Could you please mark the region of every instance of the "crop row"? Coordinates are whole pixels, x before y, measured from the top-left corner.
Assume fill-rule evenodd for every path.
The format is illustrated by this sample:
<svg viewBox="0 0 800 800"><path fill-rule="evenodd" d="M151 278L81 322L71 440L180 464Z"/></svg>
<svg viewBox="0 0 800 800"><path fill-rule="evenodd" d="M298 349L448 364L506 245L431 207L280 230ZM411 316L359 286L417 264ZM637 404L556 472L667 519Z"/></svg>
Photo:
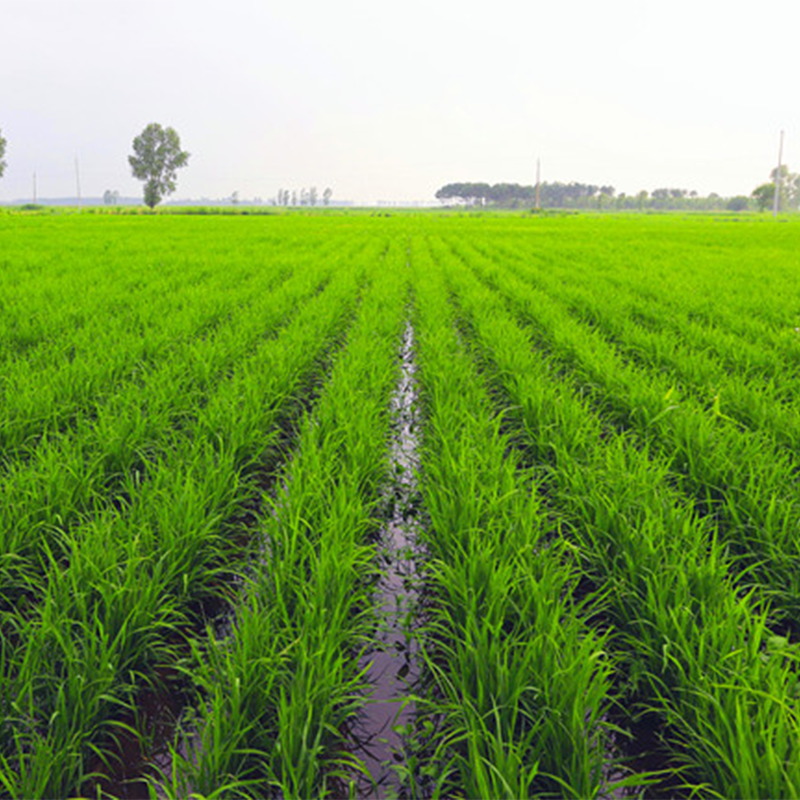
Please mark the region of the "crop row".
<svg viewBox="0 0 800 800"><path fill-rule="evenodd" d="M514 798L545 795L591 797L608 790L607 717L611 702L611 664L605 654L606 636L588 626L583 602L574 593L579 579L578 565L566 541L560 538L539 496L539 482L516 454L496 415L471 356L458 338L441 271L423 246L415 251L419 375L425 425L421 472L426 519L423 540L427 561L424 577L430 596L421 635L427 673L427 700L421 704L429 725L418 724L431 766L419 771L418 789L435 796L498 797Z"/></svg>
<svg viewBox="0 0 800 800"><path fill-rule="evenodd" d="M122 474L119 502L93 507L67 528L43 524L36 539L18 538L20 548L36 548L36 555L5 552L9 571L27 556L30 563L16 583L25 582L24 601L3 616L2 691L3 724L0 733L1 776L9 796L63 796L82 784L91 754L113 752L114 721L120 710L133 702L136 690L148 684L153 668L173 664L200 600L225 591L223 579L241 560L241 537L233 536L235 522L256 495L258 477L280 457L281 431L300 413L324 363L347 329L366 271L357 263L338 273L324 292L307 301L275 337L268 338L214 387L205 402L195 404L196 419L174 430L147 458L146 470L134 469Z"/></svg>
<svg viewBox="0 0 800 800"><path fill-rule="evenodd" d="M379 622L371 607L371 583L377 569L375 540L384 485L389 467L387 450L390 398L397 380L397 352L406 314L407 283L402 279L402 249L391 248L363 299L359 315L314 408L302 420L294 456L282 475L275 497L265 497L270 509L259 526L261 548L254 556L229 633L221 637L209 636L207 648L197 649L191 672L206 694L192 725L185 725L184 756L175 755L167 792L179 798L194 790L209 798L233 795L303 797L325 796L338 781L350 781L363 766L345 747L342 734L364 700L366 689L357 657Z"/></svg>
<svg viewBox="0 0 800 800"><path fill-rule="evenodd" d="M622 356L649 368L665 372L678 386L710 404L716 398L727 413L749 427L766 429L788 448L796 449L800 439L796 417L787 406L793 403L798 387L793 374L786 369L800 353L800 337L796 328L784 322L776 331L762 325L746 337L735 335L719 321L711 325L688 319L689 312L655 300L648 302L637 295L629 285L600 278L585 265L568 271L561 264L561 270L537 268L525 259L523 253L501 250L485 253L495 266L501 266L531 285L527 290L539 289L548 299L588 325L596 328L616 346Z"/></svg>
<svg viewBox="0 0 800 800"><path fill-rule="evenodd" d="M679 391L669 377L624 360L617 351L599 332L579 324L546 296L529 289L512 276L500 274L491 282L531 330L532 341L542 346L561 372L561 378L599 405L605 419L637 435L669 459L677 481L718 524L720 534L774 600L775 609L785 620L791 620L800 606L800 553L794 532L800 522L800 506L788 476L796 472L798 464L794 455L776 447L769 431L744 429L714 407L708 408L691 394Z"/></svg>
<svg viewBox="0 0 800 800"><path fill-rule="evenodd" d="M466 330L481 359L490 384L504 399L506 418L513 421L530 460L546 467L545 484L549 500L562 516L588 576L606 599L606 614L618 631L616 642L620 673L628 672L628 697L660 715L667 727L669 740L678 745L674 757L687 765L686 782L724 796L784 796L798 793L798 648L769 630L769 606L738 580L739 574L711 519L698 513L692 500L675 493L669 461L660 458L646 442L636 441L629 433L611 428L562 377L558 363L532 348L529 333L514 320L499 297L456 264L448 269Z"/></svg>

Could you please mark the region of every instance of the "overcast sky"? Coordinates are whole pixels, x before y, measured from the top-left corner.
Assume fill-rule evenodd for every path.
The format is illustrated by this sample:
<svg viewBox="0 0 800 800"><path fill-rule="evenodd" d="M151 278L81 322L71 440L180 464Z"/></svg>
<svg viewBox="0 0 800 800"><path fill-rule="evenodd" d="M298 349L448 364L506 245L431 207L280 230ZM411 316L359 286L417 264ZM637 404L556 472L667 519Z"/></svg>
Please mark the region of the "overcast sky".
<svg viewBox="0 0 800 800"><path fill-rule="evenodd" d="M620 191L674 187L726 195L749 192L766 179L777 158L779 130L786 129L785 162L800 169L800 94L798 87L800 4L795 0L571 0L214 0L0 0L0 129L8 141L6 174L0 181L0 201L30 197L34 170L40 198L75 194L75 158L79 158L83 196L100 195L108 188L139 197L142 185L131 177L127 161L133 138L151 121L175 127L192 158L179 176L176 197L273 197L279 188L332 187L336 197L364 202L431 199L439 186L456 181L535 183L537 156L542 160L542 180L610 184Z"/></svg>

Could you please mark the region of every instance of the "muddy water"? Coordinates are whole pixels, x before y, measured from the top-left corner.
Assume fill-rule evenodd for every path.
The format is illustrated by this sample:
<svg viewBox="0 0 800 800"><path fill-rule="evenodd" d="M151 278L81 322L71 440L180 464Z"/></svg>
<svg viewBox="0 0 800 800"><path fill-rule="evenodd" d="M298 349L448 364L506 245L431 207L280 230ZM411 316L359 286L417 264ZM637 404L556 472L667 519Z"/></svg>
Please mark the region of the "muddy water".
<svg viewBox="0 0 800 800"><path fill-rule="evenodd" d="M414 703L407 703L411 685L419 679L418 645L410 629L410 618L417 601L419 549L416 542L418 490L415 472L419 463L419 416L413 354L414 342L413 330L409 324L404 333L400 354L401 376L392 398L391 479L385 499L385 524L379 534L378 559L382 574L375 588L374 600L376 612L383 619L375 634L373 647L361 658L360 666L371 689L370 697L350 734L352 754L363 762L369 773L369 778L359 776L356 789L358 798L391 798L404 794L397 767L405 762L404 738L395 728L411 724L415 715ZM142 747L134 735L122 737L110 777L86 787L93 796L99 787L103 796L131 800L149 797L145 773L164 781L172 771L172 759L169 750L185 700L179 693L144 691L139 699L139 711L143 718L149 744ZM216 633L219 639L234 634L236 617L234 612L217 619ZM257 520L263 511L259 506L246 515ZM181 754L187 758L186 743L182 741Z"/></svg>
<svg viewBox="0 0 800 800"><path fill-rule="evenodd" d="M87 781L82 790L82 795L115 798L119 800L148 800L151 796L146 776L164 778L168 775L171 762L170 748L184 703L184 698L180 691L171 692L162 685L158 688L141 690L137 698L136 715L129 715L120 721L130 727L115 732L115 753L108 765L97 759L90 765L89 772L103 773L105 777ZM137 728L147 731L148 745L132 731ZM167 683L175 681L175 674L159 676Z"/></svg>
<svg viewBox="0 0 800 800"><path fill-rule="evenodd" d="M691 796L681 776L679 765L664 743L663 738L666 732L662 721L653 713L633 720L618 711L610 715L609 721L623 730L627 730L629 735L616 734L611 736L606 753L609 766L605 776L610 785L616 780L637 776L648 781L647 787L633 786L618 788L605 796L604 800L628 800L632 798L646 797L650 800L678 800Z"/></svg>
<svg viewBox="0 0 800 800"><path fill-rule="evenodd" d="M417 660L418 647L409 624L417 600L416 529L416 509L418 490L415 474L419 461L417 390L413 354L414 341L413 330L409 324L405 330L401 351L401 377L392 400L393 426L391 446L392 480L387 499L387 521L380 535L379 556L382 575L376 587L375 606L383 621L376 633L376 645L360 659L372 693L353 731L356 742L352 753L363 761L369 771L371 782L363 779L358 787L359 796L373 798L395 797L402 793L397 767L405 761L403 735L394 729L413 722L415 711L413 703L407 702L410 684L420 676Z"/></svg>

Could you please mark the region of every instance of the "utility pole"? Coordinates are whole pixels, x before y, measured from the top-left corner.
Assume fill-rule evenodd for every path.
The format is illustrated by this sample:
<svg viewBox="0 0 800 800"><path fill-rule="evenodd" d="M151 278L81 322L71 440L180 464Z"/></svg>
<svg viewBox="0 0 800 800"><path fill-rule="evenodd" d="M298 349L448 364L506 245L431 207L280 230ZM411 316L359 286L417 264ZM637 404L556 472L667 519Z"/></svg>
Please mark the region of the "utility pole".
<svg viewBox="0 0 800 800"><path fill-rule="evenodd" d="M782 153L784 136L784 132L782 129L780 132L779 146L778 163L775 178L775 191L773 212L773 216L777 217L779 211L780 199L781 178L782 158Z"/></svg>
<svg viewBox="0 0 800 800"><path fill-rule="evenodd" d="M78 205L78 209L81 210L81 188L80 184L79 161L76 155L75 162L76 185Z"/></svg>
<svg viewBox="0 0 800 800"><path fill-rule="evenodd" d="M538 211L540 208L540 189L541 179L540 160L541 159L537 158L537 175L536 179L535 202L535 207Z"/></svg>

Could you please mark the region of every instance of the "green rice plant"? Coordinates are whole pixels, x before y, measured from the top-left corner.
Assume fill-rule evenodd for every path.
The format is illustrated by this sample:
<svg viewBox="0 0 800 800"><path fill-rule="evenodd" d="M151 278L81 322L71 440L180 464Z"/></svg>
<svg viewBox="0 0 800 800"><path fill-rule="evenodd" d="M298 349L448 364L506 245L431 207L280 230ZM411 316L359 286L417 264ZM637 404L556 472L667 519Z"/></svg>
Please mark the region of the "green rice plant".
<svg viewBox="0 0 800 800"><path fill-rule="evenodd" d="M276 293L266 296L266 308L257 303L247 329L230 326L234 335L218 337L213 347L192 347L149 376L145 383L134 385L97 410L95 419L89 424L80 423L74 436L61 436L39 448L30 461L19 461L10 465L2 485L4 502L0 503L3 537L0 547L6 575L4 596L9 607L17 606L20 595L27 594L30 581L43 571L37 564L37 551L53 530L65 530L102 509L116 506L122 501L131 503L136 494L135 485L146 479L150 466L174 448L176 431L190 438L199 413L217 391L221 380L223 386L232 379L231 368L257 362L260 353L274 349L273 340L292 319L291 305L312 295L328 282L324 271L308 270ZM235 385L228 391L241 392Z"/></svg>
<svg viewBox="0 0 800 800"><path fill-rule="evenodd" d="M253 562L229 637L210 638L206 650L197 649L191 670L206 693L195 717L186 720L187 758L174 753L173 775L164 789L170 796L183 796L188 788L214 796L221 785L244 796L310 797L330 795L332 779L350 781L364 766L346 748L344 728L365 701L364 675L358 665L358 653L376 623L370 601L370 579L376 570L371 536L375 531L388 457L389 401L396 377L396 352L404 316L405 281L397 268L401 250L390 250L361 306L358 321L335 363L314 410L304 418L293 458L263 525L263 550Z"/></svg>
<svg viewBox="0 0 800 800"><path fill-rule="evenodd" d="M562 377L599 404L609 423L634 431L643 440L654 443L682 476L681 485L720 521L722 533L747 570L752 572L767 593L774 597L776 610L785 618L792 619L800 605L800 550L792 532L800 521L800 508L785 477L796 468L789 456L775 447L769 436L741 429L719 411L718 402L710 415L696 400L677 390L669 379L625 362L605 339L569 317L546 297L526 291L525 286L506 276L498 288L518 315L536 328L535 340L540 342L562 371Z"/></svg>
<svg viewBox="0 0 800 800"><path fill-rule="evenodd" d="M793 796L800 793L798 774L797 648L790 625L796 599L795 378L800 310L795 291L799 228L711 219L490 216L171 217L7 214L0 217L0 735L0 795L15 797L95 794L130 728L138 691L196 681L200 699L175 742L174 768L163 781L168 796L311 796L356 792L356 775L366 769L347 737L369 690L358 656L374 643L375 536L386 478L389 397L397 374L395 355L411 285L425 417L423 483L427 567L422 629L425 684L405 773L412 795L593 796L614 792L607 711L616 699L659 718L679 777L691 791L716 796ZM202 618L209 601L227 602L242 585L227 637ZM300 418L297 448L274 496L261 497L272 474L286 460ZM270 507L258 537L243 526ZM773 627L785 618L788 638Z"/></svg>
<svg viewBox="0 0 800 800"><path fill-rule="evenodd" d="M512 405L506 414L517 421L530 453L548 464L548 494L560 507L589 577L607 595L607 609L629 654L625 663L633 697L666 720L668 741L680 743L675 756L689 767L684 779L698 790L720 796L790 796L800 789L797 761L797 646L783 640L780 649L766 623L770 610L752 593L743 592L734 581L730 558L709 521L699 519L690 503L677 496L669 485L669 466L629 438L605 427L565 385L552 382L552 364L526 347L526 334L494 298L460 272L455 285L461 309L470 323L471 338L494 385ZM566 405L572 405L571 418L584 429L582 436L556 427Z"/></svg>
<svg viewBox="0 0 800 800"><path fill-rule="evenodd" d="M607 757L603 749L610 700L610 664L604 656L604 637L593 632L583 618L587 610L570 598L577 575L568 547L552 531L537 497L538 487L516 459L492 412L470 358L458 341L439 274L424 250L414 250L420 373L425 419L422 487L428 524L423 537L428 560L424 579L432 594L422 632L430 692L423 705L432 719L442 719L431 762L448 765L450 779L435 790L471 797L596 796L610 789L604 774Z"/></svg>
<svg viewBox="0 0 800 800"><path fill-rule="evenodd" d="M220 579L237 568L228 561L237 555L237 542L228 538L231 523L255 494L255 466L278 454L279 427L300 411L299 401L311 388L322 358L334 345L350 318L359 279L352 271L307 306L277 339L244 365L202 410L194 429L173 436L173 443L125 507L106 511L102 524L87 524L68 530L57 548L44 547L49 562L44 579L45 594L7 653L10 704L28 709L12 727L3 754L28 782L18 790L23 795L29 786L49 785L45 794L61 795L65 786L80 787L89 754L113 748L113 722L117 708L129 706L147 668L175 661L174 643L184 638L190 609L199 599L225 591ZM102 670L103 681L87 681L86 648L92 647L92 663ZM47 754L57 752L71 768L54 768ZM80 691L65 698L63 687L74 684ZM141 592L144 579L149 592ZM52 720L42 727L41 718Z"/></svg>

